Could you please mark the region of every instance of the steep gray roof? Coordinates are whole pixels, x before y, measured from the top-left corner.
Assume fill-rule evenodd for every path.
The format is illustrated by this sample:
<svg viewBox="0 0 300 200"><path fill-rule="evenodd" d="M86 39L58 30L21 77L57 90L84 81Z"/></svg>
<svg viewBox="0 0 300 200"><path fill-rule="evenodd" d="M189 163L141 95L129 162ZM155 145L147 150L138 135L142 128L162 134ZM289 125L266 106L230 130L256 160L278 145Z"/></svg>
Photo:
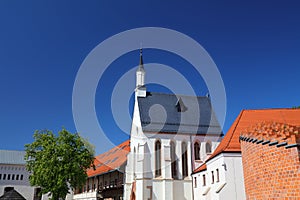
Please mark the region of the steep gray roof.
<svg viewBox="0 0 300 200"><path fill-rule="evenodd" d="M148 92L146 97L138 97L138 102L139 108L142 127L144 132L161 132L172 133L207 134L222 134L222 131L211 105L210 99L207 97L200 97L179 95Z"/></svg>
<svg viewBox="0 0 300 200"><path fill-rule="evenodd" d="M2 200L26 200L22 195L15 190L13 190L15 189L11 190L7 192L4 193L0 198Z"/></svg>
<svg viewBox="0 0 300 200"><path fill-rule="evenodd" d="M25 164L24 155L25 157L25 151L20 151L4 150L0 150L0 164Z"/></svg>

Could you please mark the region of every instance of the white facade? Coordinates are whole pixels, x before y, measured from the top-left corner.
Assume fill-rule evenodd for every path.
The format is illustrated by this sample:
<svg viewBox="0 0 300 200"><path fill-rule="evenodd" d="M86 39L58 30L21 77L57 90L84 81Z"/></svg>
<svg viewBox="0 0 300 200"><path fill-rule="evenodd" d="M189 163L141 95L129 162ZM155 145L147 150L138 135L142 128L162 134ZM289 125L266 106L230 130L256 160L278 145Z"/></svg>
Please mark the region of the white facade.
<svg viewBox="0 0 300 200"><path fill-rule="evenodd" d="M221 200L225 199L236 200L241 200L246 199L245 192L241 153L221 153L215 157L210 160L206 163L207 169L203 171L193 174L193 181L194 199L201 200Z"/></svg>
<svg viewBox="0 0 300 200"><path fill-rule="evenodd" d="M36 187L33 187L30 185L29 178L30 173L26 169L24 157L25 153L24 151L16 151L4 150L0 150L0 197L4 194L6 190L11 188L15 190L20 194L27 200L36 200L38 199L45 200L49 199L48 195L43 195L39 198L37 194L40 188ZM72 199L72 193L66 197L67 200Z"/></svg>
<svg viewBox="0 0 300 200"><path fill-rule="evenodd" d="M166 133L144 132L142 127L138 101L138 98L146 98L146 87L139 84L144 82L144 72L137 70L137 84L132 124L130 137L130 152L127 157L127 164L125 172L124 200L132 199L145 200L193 200L192 177L191 175L194 169L198 167L214 150L219 143L219 136L207 135L206 133L200 134L178 133ZM187 175L183 176L183 152L182 148L183 142L186 146L187 152ZM195 161L194 150L194 143L196 142L200 143L200 160ZM176 170L172 170L172 162L171 141L175 146ZM158 161L155 151L157 140L160 143L161 159ZM160 163L161 174L157 175L156 170L156 162L161 162ZM210 143L210 152L206 153L206 143ZM176 171L176 176L172 177L172 172ZM143 78L141 79L141 74Z"/></svg>
<svg viewBox="0 0 300 200"><path fill-rule="evenodd" d="M30 186L29 179L29 173L26 169L24 164L0 164L0 195L1 197L4 193L6 188L13 188L25 198L28 200L34 200L35 194L37 193L38 189L38 188ZM48 196L47 195L43 195L41 199L43 200L47 200Z"/></svg>

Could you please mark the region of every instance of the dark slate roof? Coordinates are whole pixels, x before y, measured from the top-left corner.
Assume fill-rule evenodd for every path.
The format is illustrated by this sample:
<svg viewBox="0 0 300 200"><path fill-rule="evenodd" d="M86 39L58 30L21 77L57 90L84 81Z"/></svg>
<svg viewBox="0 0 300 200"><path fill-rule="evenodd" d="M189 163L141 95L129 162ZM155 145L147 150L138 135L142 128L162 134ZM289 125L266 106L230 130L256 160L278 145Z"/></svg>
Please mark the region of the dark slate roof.
<svg viewBox="0 0 300 200"><path fill-rule="evenodd" d="M20 151L4 150L0 150L0 163L3 164L21 164L21 165L25 164L24 155L25 157L25 151Z"/></svg>
<svg viewBox="0 0 300 200"><path fill-rule="evenodd" d="M22 195L15 190L13 190L15 189L11 190L7 192L4 193L0 198L2 200L26 200Z"/></svg>
<svg viewBox="0 0 300 200"><path fill-rule="evenodd" d="M200 97L179 95L159 93L147 92L146 97L138 97L138 102L139 108L142 127L144 132L154 132L177 133L204 134L222 134L222 131L214 112L209 98L204 96L205 97Z"/></svg>

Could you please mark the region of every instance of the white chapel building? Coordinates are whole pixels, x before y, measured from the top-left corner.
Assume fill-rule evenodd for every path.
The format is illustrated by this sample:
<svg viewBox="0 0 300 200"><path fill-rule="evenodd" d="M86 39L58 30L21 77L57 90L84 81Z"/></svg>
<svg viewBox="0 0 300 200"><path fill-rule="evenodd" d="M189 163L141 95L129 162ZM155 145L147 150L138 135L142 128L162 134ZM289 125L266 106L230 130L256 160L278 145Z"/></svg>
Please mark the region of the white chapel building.
<svg viewBox="0 0 300 200"><path fill-rule="evenodd" d="M124 199L153 200L190 200L194 199L193 192L192 174L195 169L199 167L214 150L218 146L222 131L214 112L209 97L205 96L201 97L149 92L145 85L145 70L143 64L142 50L141 49L139 66L136 75L136 85L133 118L130 137L130 152L127 157L124 190Z"/></svg>

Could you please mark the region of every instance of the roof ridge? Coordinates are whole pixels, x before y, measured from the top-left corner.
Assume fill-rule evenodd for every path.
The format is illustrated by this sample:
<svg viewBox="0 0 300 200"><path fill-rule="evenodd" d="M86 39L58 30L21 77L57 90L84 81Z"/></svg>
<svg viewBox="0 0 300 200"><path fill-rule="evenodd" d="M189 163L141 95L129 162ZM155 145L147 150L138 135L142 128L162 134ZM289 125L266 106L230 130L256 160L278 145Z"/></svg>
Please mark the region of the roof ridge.
<svg viewBox="0 0 300 200"><path fill-rule="evenodd" d="M193 98L191 97L204 98L208 98L208 97L204 95L205 96L196 96L184 94L173 94L169 93L157 92L153 92L149 91L150 94L159 94L169 96L176 96L185 97L189 97Z"/></svg>
<svg viewBox="0 0 300 200"><path fill-rule="evenodd" d="M233 131L232 132L231 136L228 141L228 142L224 148L225 150L227 148L230 143L231 140L234 135L235 132L241 118L244 113L245 110L243 109L240 114L236 123Z"/></svg>
<svg viewBox="0 0 300 200"><path fill-rule="evenodd" d="M10 150L4 149L0 149L0 151L5 151L9 152L7 151L12 152L26 152L23 150Z"/></svg>
<svg viewBox="0 0 300 200"><path fill-rule="evenodd" d="M300 111L300 109L294 108L256 108L254 109L243 109L246 111L262 111L271 110L269 111L274 110L272 111L276 110L280 111L281 110L291 110Z"/></svg>

